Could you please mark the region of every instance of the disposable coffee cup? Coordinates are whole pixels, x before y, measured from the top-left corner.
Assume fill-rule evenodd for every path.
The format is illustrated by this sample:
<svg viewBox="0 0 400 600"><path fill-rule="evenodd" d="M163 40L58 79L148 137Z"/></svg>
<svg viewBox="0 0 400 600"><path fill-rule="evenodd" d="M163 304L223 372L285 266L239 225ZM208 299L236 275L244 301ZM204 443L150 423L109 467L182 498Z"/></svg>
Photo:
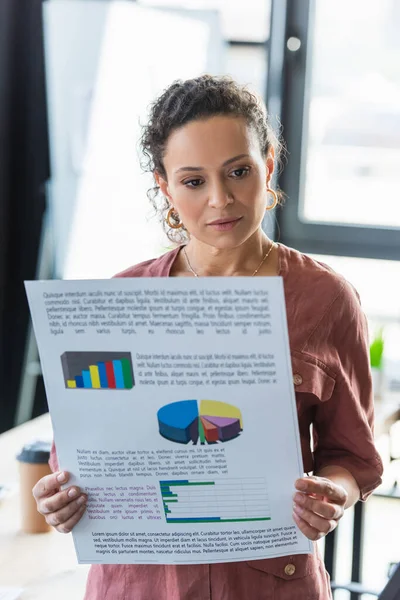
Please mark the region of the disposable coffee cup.
<svg viewBox="0 0 400 600"><path fill-rule="evenodd" d="M51 443L43 441L35 441L25 445L17 456L19 464L20 482L21 525L21 529L26 533L42 533L50 531L51 527L46 522L44 516L37 511L37 505L32 493L32 489L41 478L51 473L48 463L50 455Z"/></svg>

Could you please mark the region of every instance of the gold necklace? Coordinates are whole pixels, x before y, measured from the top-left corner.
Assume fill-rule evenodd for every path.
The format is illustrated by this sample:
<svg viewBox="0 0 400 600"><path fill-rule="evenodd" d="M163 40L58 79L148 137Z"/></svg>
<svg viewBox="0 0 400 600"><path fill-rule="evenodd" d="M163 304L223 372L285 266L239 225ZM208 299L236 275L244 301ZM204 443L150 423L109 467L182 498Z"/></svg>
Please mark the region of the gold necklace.
<svg viewBox="0 0 400 600"><path fill-rule="evenodd" d="M275 245L275 242L271 242L271 244L267 252L264 256L260 263L251 276L255 276L263 264L270 254L272 250ZM187 254L186 249L187 248L183 247L183 250L185 258L187 265L188 268L195 277L199 277L198 273L192 267Z"/></svg>

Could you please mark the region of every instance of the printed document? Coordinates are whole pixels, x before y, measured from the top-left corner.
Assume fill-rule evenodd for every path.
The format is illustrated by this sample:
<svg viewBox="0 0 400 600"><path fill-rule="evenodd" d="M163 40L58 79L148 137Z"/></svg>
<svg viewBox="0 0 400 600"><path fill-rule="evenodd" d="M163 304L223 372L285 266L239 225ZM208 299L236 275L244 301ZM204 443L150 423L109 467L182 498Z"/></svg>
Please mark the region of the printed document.
<svg viewBox="0 0 400 600"><path fill-rule="evenodd" d="M297 528L292 517L294 482L303 472L282 279L278 277L209 278L124 278L107 280L26 282L26 287L41 361L60 467L73 475L69 484L79 485L88 495L87 511L72 532L79 563L130 564L193 564L252 560L312 552L312 544Z"/></svg>

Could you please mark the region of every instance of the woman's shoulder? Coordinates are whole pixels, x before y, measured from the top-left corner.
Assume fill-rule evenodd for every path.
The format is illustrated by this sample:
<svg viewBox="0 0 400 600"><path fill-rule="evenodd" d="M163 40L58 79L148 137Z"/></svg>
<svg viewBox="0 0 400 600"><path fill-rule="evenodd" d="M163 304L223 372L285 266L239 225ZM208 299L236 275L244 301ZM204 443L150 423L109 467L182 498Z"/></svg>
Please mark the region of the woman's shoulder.
<svg viewBox="0 0 400 600"><path fill-rule="evenodd" d="M327 264L299 251L279 243L280 255L280 271L284 278L292 280L301 286L320 285L329 288L329 291L337 290L339 292L345 287L350 285L347 281L344 276L337 272Z"/></svg>
<svg viewBox="0 0 400 600"><path fill-rule="evenodd" d="M348 282L346 278L324 262L313 258L292 248L280 244L281 258L280 262L281 272L285 282L285 291L288 301L292 299L310 306L315 306L316 313L320 314L329 311L335 312L335 306L340 305L341 309L352 312L360 308L360 301L359 296L352 284Z"/></svg>
<svg viewBox="0 0 400 600"><path fill-rule="evenodd" d="M116 274L112 277L119 278L142 277L146 277L150 276L153 269L160 260L160 258L154 258L139 263L131 266Z"/></svg>
<svg viewBox="0 0 400 600"><path fill-rule="evenodd" d="M180 248L177 247L156 258L150 259L129 267L113 276L119 278L142 277L168 277L172 265Z"/></svg>

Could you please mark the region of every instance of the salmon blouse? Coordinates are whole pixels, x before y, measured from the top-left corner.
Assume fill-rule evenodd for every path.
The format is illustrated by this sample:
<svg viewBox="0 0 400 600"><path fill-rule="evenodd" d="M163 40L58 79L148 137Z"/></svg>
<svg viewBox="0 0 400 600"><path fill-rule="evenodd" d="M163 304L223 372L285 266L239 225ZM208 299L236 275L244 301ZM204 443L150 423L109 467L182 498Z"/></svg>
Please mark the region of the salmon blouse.
<svg viewBox="0 0 400 600"><path fill-rule="evenodd" d="M337 465L346 469L353 475L360 489L360 498L363 502L381 482L382 463L374 445L373 430L374 408L370 370L367 325L357 293L347 281L328 267L291 248L278 243L279 263L279 275L283 278L293 374L304 468L304 472L318 474L319 470L328 465ZM190 565L92 565L88 577L85 600L331 600L329 579L315 543L313 554L229 563ZM177 248L158 258L141 263L122 272L116 277L167 277L181 248ZM54 443L49 463L53 470L59 470Z"/></svg>

